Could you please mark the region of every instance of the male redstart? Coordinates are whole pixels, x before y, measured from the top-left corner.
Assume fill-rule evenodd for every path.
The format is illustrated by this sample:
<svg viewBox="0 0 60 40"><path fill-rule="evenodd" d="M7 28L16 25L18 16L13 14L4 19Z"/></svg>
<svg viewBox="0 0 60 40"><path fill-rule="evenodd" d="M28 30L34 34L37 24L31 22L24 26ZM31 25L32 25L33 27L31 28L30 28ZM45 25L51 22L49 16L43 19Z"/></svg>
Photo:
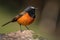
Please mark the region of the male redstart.
<svg viewBox="0 0 60 40"><path fill-rule="evenodd" d="M32 6L30 6L25 9L23 10L25 11L23 11L16 16L10 21L2 25L2 27L12 22L17 22L21 25L23 25L28 29L30 28L26 27L33 22L35 18L35 10L36 8ZM21 26L19 27L21 28ZM21 29L21 30L22 30L23 29Z"/></svg>

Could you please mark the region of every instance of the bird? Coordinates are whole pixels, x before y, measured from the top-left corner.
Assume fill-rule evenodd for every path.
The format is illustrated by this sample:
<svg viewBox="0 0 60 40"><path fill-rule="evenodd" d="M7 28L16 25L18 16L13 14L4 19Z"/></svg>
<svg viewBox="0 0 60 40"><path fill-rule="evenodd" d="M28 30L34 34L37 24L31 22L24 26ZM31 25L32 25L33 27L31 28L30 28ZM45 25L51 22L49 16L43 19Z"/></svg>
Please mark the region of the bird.
<svg viewBox="0 0 60 40"><path fill-rule="evenodd" d="M3 27L8 24L11 23L16 22L20 25L20 29L22 32L21 25L25 26L29 31L28 24L29 26L32 22L33 24L33 20L34 21L36 17L35 12L36 8L33 6L29 6L26 8L21 12L17 15L10 21L9 21L1 26L2 27Z"/></svg>

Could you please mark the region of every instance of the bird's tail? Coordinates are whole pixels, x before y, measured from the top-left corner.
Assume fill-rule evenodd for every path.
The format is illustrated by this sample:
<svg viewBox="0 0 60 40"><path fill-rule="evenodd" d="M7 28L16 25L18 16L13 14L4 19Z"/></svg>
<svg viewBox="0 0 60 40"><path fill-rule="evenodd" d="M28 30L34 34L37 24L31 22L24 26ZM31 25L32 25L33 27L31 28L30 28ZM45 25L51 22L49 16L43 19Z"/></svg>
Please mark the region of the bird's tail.
<svg viewBox="0 0 60 40"><path fill-rule="evenodd" d="M3 27L8 24L12 22L16 22L14 21L18 20L14 17L12 20L2 25L1 27Z"/></svg>
<svg viewBox="0 0 60 40"><path fill-rule="evenodd" d="M10 21L6 23L1 26L2 27L3 27L8 24L12 22L13 21Z"/></svg>

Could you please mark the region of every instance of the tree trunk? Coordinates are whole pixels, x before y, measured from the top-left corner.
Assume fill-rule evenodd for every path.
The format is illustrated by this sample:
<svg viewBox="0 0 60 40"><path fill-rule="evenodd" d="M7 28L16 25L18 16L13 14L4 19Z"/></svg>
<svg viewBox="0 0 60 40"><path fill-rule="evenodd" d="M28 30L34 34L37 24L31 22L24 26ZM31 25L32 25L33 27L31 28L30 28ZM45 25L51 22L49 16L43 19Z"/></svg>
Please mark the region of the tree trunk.
<svg viewBox="0 0 60 40"><path fill-rule="evenodd" d="M56 28L56 24L58 13L58 2L54 1L48 1L45 6L44 11L43 11L41 20L40 25L40 32L42 33L46 33L50 34L54 33Z"/></svg>

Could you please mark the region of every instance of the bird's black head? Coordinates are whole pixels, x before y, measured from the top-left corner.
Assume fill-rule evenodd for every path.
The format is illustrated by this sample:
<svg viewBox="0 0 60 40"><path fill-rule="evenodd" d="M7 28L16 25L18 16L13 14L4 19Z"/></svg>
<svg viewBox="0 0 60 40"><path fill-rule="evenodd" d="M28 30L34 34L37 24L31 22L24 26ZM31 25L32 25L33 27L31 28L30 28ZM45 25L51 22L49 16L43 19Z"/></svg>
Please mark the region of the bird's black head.
<svg viewBox="0 0 60 40"><path fill-rule="evenodd" d="M35 18L35 10L36 8L32 6L28 6L30 7L27 7L24 11L28 12L31 17Z"/></svg>

